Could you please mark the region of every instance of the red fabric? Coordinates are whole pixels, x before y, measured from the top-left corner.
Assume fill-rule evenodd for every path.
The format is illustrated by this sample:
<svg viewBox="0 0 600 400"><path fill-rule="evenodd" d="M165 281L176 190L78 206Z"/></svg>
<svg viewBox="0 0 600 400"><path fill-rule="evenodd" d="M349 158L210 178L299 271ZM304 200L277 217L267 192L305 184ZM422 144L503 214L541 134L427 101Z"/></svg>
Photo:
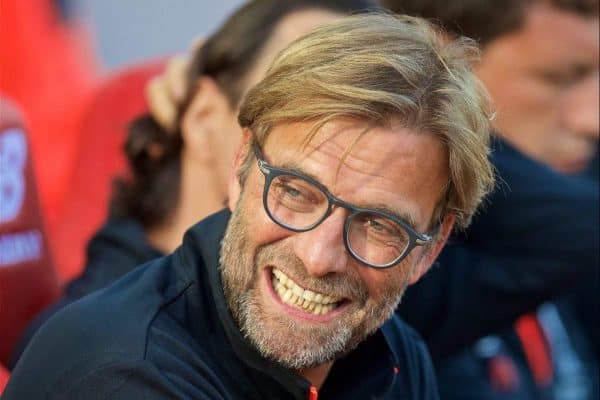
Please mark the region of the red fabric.
<svg viewBox="0 0 600 400"><path fill-rule="evenodd" d="M144 89L147 82L151 77L161 72L164 66L164 61L155 61L126 69L115 74L100 85L94 94L89 107L83 115L80 135L82 139L78 155L74 164L75 168L70 185L70 190L65 199L63 212L60 217L61 224L54 233L53 242L53 252L62 280L69 280L80 273L84 263L85 245L94 232L99 227L106 217L111 189L111 182L115 176L124 171L125 163L122 148L126 137L128 124L135 117L148 110L144 95Z"/></svg>
<svg viewBox="0 0 600 400"><path fill-rule="evenodd" d="M10 376L9 372L1 365L0 366L0 397L2 393Z"/></svg>
<svg viewBox="0 0 600 400"><path fill-rule="evenodd" d="M14 344L29 321L39 311L58 297L59 287L48 250L44 226L40 211L36 187L26 132L16 109L9 103L0 97L0 184L0 364L7 362Z"/></svg>
<svg viewBox="0 0 600 400"><path fill-rule="evenodd" d="M514 361L509 357L501 355L496 355L488 360L488 370L492 387L496 392L507 393L513 393L519 388L520 382L518 371Z"/></svg>
<svg viewBox="0 0 600 400"><path fill-rule="evenodd" d="M534 314L526 314L517 320L515 324L515 329L520 339L530 368L537 384L543 386L550 384L554 374L552 361L548 345L540 325Z"/></svg>
<svg viewBox="0 0 600 400"><path fill-rule="evenodd" d="M0 13L0 91L18 103L29 124L29 137L43 213L51 232L57 222L57 217L68 185L72 167L78 144L78 118L95 83L98 73L88 35L82 27L62 21L50 0L1 0Z"/></svg>

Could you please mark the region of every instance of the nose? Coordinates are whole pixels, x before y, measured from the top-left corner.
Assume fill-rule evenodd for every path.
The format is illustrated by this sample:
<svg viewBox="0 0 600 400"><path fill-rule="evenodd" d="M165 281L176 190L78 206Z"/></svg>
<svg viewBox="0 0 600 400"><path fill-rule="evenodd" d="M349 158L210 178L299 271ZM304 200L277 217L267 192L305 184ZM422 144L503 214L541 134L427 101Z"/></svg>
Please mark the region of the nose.
<svg viewBox="0 0 600 400"><path fill-rule="evenodd" d="M562 111L562 119L565 126L569 131L575 134L597 140L600 136L600 116L598 112L600 107L599 82L599 73L596 71L580 82L565 95Z"/></svg>
<svg viewBox="0 0 600 400"><path fill-rule="evenodd" d="M294 242L294 251L304 264L307 271L311 276L317 277L321 277L331 273L339 273L346 270L349 256L345 248L343 240L343 228L347 211L342 208L336 208L321 224L314 229L306 232L297 233Z"/></svg>

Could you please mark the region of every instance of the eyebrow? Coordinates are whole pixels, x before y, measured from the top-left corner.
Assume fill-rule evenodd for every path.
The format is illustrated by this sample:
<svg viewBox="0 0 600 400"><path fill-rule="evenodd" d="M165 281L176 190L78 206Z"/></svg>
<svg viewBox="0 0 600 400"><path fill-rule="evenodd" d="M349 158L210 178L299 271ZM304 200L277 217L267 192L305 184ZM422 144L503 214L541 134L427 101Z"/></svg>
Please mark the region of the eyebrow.
<svg viewBox="0 0 600 400"><path fill-rule="evenodd" d="M590 73L593 72L596 67L592 63L585 60L578 60L580 61L568 62L561 64L556 64L549 68L547 66L543 67L538 67L532 70L536 74L542 77L546 77L564 79L579 79L586 76Z"/></svg>
<svg viewBox="0 0 600 400"><path fill-rule="evenodd" d="M395 208L392 208L385 204L377 203L378 204L369 205L366 207L359 205L358 206L362 208L366 208L374 210L379 211L385 212L393 215L407 224L417 232L421 232L415 227L417 226L416 222L413 217L413 216L406 212Z"/></svg>
<svg viewBox="0 0 600 400"><path fill-rule="evenodd" d="M417 224L412 215L406 212L382 203L369 204L348 202L344 199L340 199L356 207L370 210L384 212L390 214L407 224L417 232L421 232L416 228ZM328 192L333 195L329 188L320 181L317 176L305 170L295 162L283 162L276 168L286 169L311 178L327 189ZM335 196L333 197L340 198Z"/></svg>

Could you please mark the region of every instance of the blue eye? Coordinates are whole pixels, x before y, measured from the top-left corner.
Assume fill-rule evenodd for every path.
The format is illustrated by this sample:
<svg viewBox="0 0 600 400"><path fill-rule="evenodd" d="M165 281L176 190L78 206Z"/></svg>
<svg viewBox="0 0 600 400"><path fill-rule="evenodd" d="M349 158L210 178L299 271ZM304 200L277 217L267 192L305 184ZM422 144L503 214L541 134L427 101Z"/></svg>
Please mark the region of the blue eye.
<svg viewBox="0 0 600 400"><path fill-rule="evenodd" d="M365 220L364 223L370 230L378 233L379 234L395 235L398 234L398 229L395 224L391 221L384 218L377 216L373 215L369 218L368 216Z"/></svg>
<svg viewBox="0 0 600 400"><path fill-rule="evenodd" d="M380 232L384 232L388 231L382 224L372 219L371 219L367 221L367 225L371 228L375 230Z"/></svg>
<svg viewBox="0 0 600 400"><path fill-rule="evenodd" d="M288 185L283 185L282 183L281 187L282 193L283 191L285 195L296 198L301 196L302 194L299 190Z"/></svg>
<svg viewBox="0 0 600 400"><path fill-rule="evenodd" d="M326 199L323 194L304 180L288 176L280 176L273 180L270 191L274 199L282 205L290 209L306 211L322 204L327 204Z"/></svg>
<svg viewBox="0 0 600 400"><path fill-rule="evenodd" d="M307 192L293 183L281 180L279 181L275 181L272 185L275 190L278 197L282 199L286 198L288 199L292 199L295 201L303 201L307 196Z"/></svg>

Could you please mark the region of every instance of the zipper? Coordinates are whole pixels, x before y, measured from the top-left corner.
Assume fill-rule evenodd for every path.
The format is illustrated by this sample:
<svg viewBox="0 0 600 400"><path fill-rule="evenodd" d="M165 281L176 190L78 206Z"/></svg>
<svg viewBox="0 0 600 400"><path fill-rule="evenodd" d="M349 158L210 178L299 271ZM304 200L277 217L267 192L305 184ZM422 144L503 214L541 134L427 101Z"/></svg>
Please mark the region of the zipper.
<svg viewBox="0 0 600 400"><path fill-rule="evenodd" d="M316 387L315 386L311 386L308 393L308 400L318 400L318 392Z"/></svg>

